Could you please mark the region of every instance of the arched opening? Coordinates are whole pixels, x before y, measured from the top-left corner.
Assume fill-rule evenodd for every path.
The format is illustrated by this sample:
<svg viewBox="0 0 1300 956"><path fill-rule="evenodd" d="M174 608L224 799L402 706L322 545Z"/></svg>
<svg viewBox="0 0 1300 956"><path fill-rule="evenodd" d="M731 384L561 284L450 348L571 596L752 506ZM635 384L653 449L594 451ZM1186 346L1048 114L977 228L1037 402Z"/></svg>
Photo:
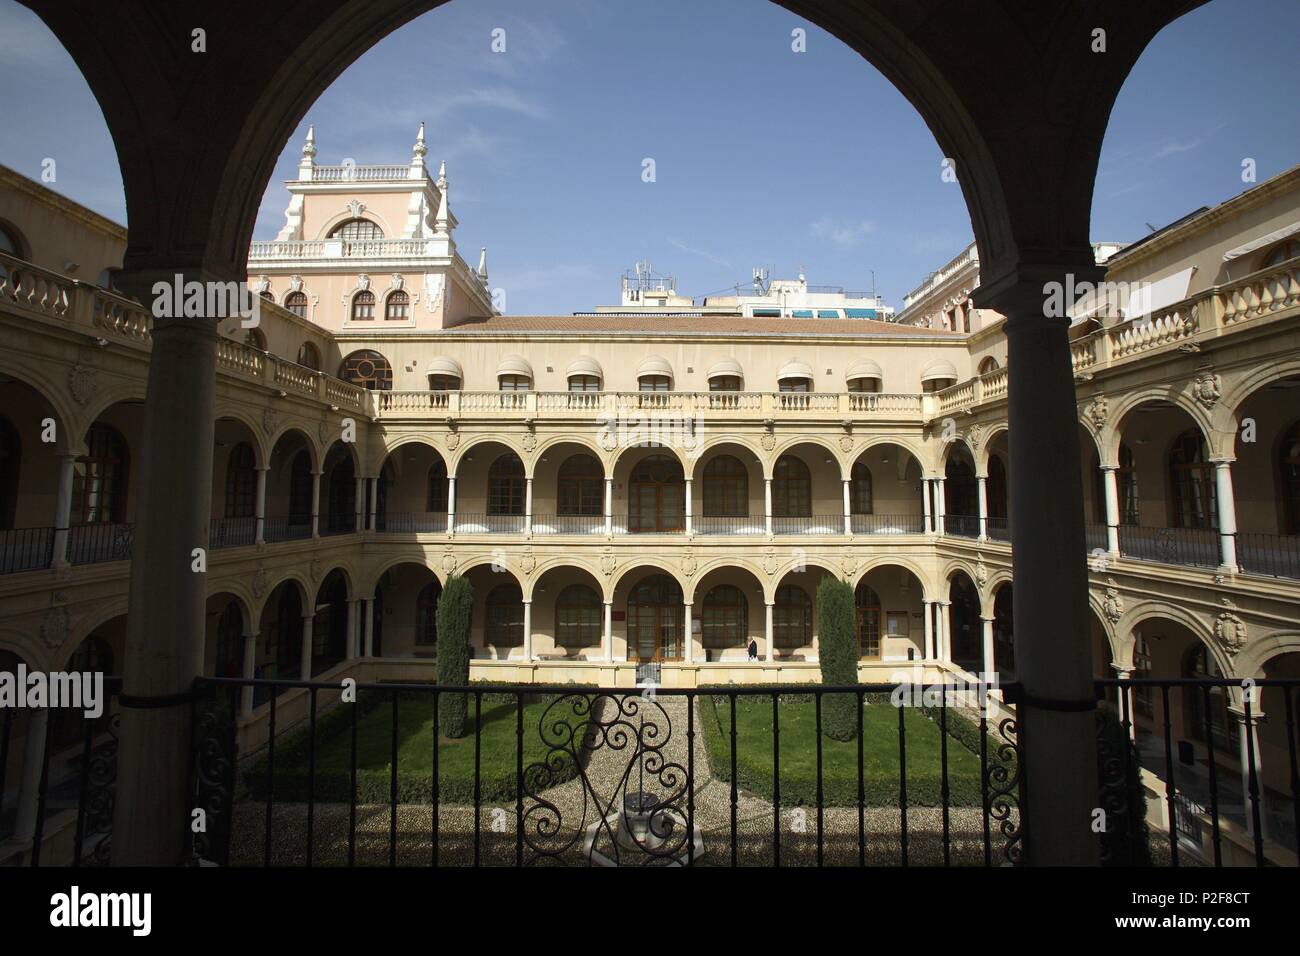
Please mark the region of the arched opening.
<svg viewBox="0 0 1300 956"><path fill-rule="evenodd" d="M322 494L327 503L325 527L321 529L321 533L327 535L351 533L357 531L357 489L356 468L352 452L347 444L340 440L334 443L327 454L323 471Z"/></svg>
<svg viewBox="0 0 1300 956"><path fill-rule="evenodd" d="M570 565L559 565L547 569L535 583L532 593L532 631L533 657L543 660L564 660L597 659L603 657L605 615L601 583L586 569Z"/></svg>
<svg viewBox="0 0 1300 956"><path fill-rule="evenodd" d="M952 575L949 585L948 601L949 637L952 662L967 671L977 673L983 669L981 603L978 590L969 576L963 572L959 571Z"/></svg>
<svg viewBox="0 0 1300 956"><path fill-rule="evenodd" d="M653 533L676 532L684 530L685 520L684 473L680 462L673 456L665 454L651 454L636 464L630 475L628 509L628 532L633 533Z"/></svg>
<svg viewBox="0 0 1300 956"><path fill-rule="evenodd" d="M391 390L393 386L393 370L387 359L375 350L359 350L348 355L341 364L339 377L352 384L368 390ZM371 309L373 312L373 296L371 296Z"/></svg>
<svg viewBox="0 0 1300 956"><path fill-rule="evenodd" d="M603 518L604 496L604 470L599 460L590 454L577 454L567 457L558 469L556 502L558 518ZM568 522L560 521L570 533L589 530L593 522Z"/></svg>
<svg viewBox="0 0 1300 956"><path fill-rule="evenodd" d="M446 531L449 491L448 469L445 460L433 445L422 442L409 442L390 452L381 469L377 487L375 526L377 531L392 533L429 533Z"/></svg>
<svg viewBox="0 0 1300 956"><path fill-rule="evenodd" d="M858 650L860 659L877 660L882 657L882 604L879 595L863 579L855 590L855 615Z"/></svg>
<svg viewBox="0 0 1300 956"><path fill-rule="evenodd" d="M300 587L295 581L285 580L271 593L261 615L260 632L264 638L255 668L256 677L271 680L299 680L302 675L302 663L304 623L304 611ZM258 687L255 691L255 704L264 700L264 690ZM278 687L274 689L277 695L283 692L284 688Z"/></svg>
<svg viewBox="0 0 1300 956"><path fill-rule="evenodd" d="M1015 660L1013 598L1013 584L1007 583L1000 586L996 591L993 612L993 642L994 668L1001 681L1015 681Z"/></svg>
<svg viewBox="0 0 1300 956"><path fill-rule="evenodd" d="M1236 555L1239 566L1245 572L1300 580L1300 419L1279 410L1295 408L1300 389L1300 375L1288 375L1258 387L1235 410L1235 419L1244 426L1235 445L1236 460L1230 465L1236 523ZM1252 442L1244 440L1247 421L1255 431Z"/></svg>
<svg viewBox="0 0 1300 956"><path fill-rule="evenodd" d="M798 583L788 583L778 586L775 595L773 613L773 643L777 657L789 660L803 660L803 652L812 647L814 642L813 619L813 602L807 590Z"/></svg>
<svg viewBox="0 0 1300 956"><path fill-rule="evenodd" d="M524 647L524 617L522 593L517 582L512 581L494 586L485 597L484 606L485 617L484 632L484 645L495 651L498 656L502 656L500 651Z"/></svg>
<svg viewBox="0 0 1300 956"><path fill-rule="evenodd" d="M692 527L695 533L709 535L765 534L766 530L763 472L762 465L754 451L737 442L725 441L712 446L693 463Z"/></svg>
<svg viewBox="0 0 1300 956"><path fill-rule="evenodd" d="M719 584L710 588L704 595L701 605L701 644L709 660L718 659L728 651L743 650L748 656L748 646L751 639L749 631L749 604L745 593L738 587L732 584Z"/></svg>
<svg viewBox="0 0 1300 956"><path fill-rule="evenodd" d="M714 526L726 526L727 522L718 522L710 519L748 518L750 505L749 470L738 457L728 454L719 454L713 456L704 466L702 473L702 518L700 531L706 533L714 532Z"/></svg>
<svg viewBox="0 0 1300 956"><path fill-rule="evenodd" d="M883 564L870 569L859 580L855 590L855 600L859 655L863 661L900 661L921 660L925 655L924 588L916 574L907 567L891 564Z"/></svg>
<svg viewBox="0 0 1300 956"><path fill-rule="evenodd" d="M314 480L311 447L305 435L294 429L281 435L276 442L269 459L270 466L267 474L265 540L270 542L311 537L314 507L313 492Z"/></svg>
<svg viewBox="0 0 1300 956"><path fill-rule="evenodd" d="M1218 528L1217 498L1213 463L1209 459L1208 446L1200 429L1195 427L1182 432L1175 440L1169 454L1169 486L1171 490L1170 515L1172 527L1203 530Z"/></svg>
<svg viewBox="0 0 1300 956"><path fill-rule="evenodd" d="M409 294L402 290L395 290L389 293L385 301L385 320L391 322L407 322L411 318Z"/></svg>
<svg viewBox="0 0 1300 956"><path fill-rule="evenodd" d="M335 569L328 574L317 591L313 620L310 674L314 677L331 669L347 658L349 613L352 608L348 598L348 583L346 575L341 569Z"/></svg>
<svg viewBox="0 0 1300 956"><path fill-rule="evenodd" d="M921 466L915 456L903 446L891 443L878 443L859 455L850 469L850 500L851 526L854 534L918 534L925 531L923 516Z"/></svg>
<svg viewBox="0 0 1300 956"><path fill-rule="evenodd" d="M79 456L74 465L69 540L69 559L73 565L130 559L134 534L131 522L133 511L130 447L140 433L142 415L138 402L122 402L105 411L88 430L85 437L86 454Z"/></svg>
<svg viewBox="0 0 1300 956"><path fill-rule="evenodd" d="M803 459L791 453L780 456L773 470L772 485L772 509L774 518L809 517L812 513L812 480L810 468Z"/></svg>
<svg viewBox="0 0 1300 956"><path fill-rule="evenodd" d="M204 673L219 677L240 678L244 676L245 643L244 638L244 615L239 601L227 592L208 597L206 608L205 662Z"/></svg>
<svg viewBox="0 0 1300 956"><path fill-rule="evenodd" d="M437 602L441 595L441 585L433 571L420 561L401 562L386 569L376 582L374 606L375 622L372 626L370 656L392 658L413 658L424 659L436 656L437 628L436 618ZM358 638L358 654L366 657L363 613Z"/></svg>
<svg viewBox="0 0 1300 956"><path fill-rule="evenodd" d="M974 463L969 450L963 443L957 443L950 452L945 467L944 496L944 533L966 537L977 537L979 533L978 487Z"/></svg>
<svg viewBox="0 0 1300 956"><path fill-rule="evenodd" d="M258 455L252 430L244 422L231 418L222 418L215 423L212 485L213 489L209 547L213 549L252 545L256 540L258 488Z"/></svg>
<svg viewBox="0 0 1300 956"><path fill-rule="evenodd" d="M304 341L300 346L296 358L297 364L313 371L320 371L321 367L321 359L319 349L311 342Z"/></svg>
<svg viewBox="0 0 1300 956"><path fill-rule="evenodd" d="M517 454L511 452L497 457L490 466L488 477L487 515L492 516L521 516L525 514L526 496L526 472L522 461Z"/></svg>
<svg viewBox="0 0 1300 956"><path fill-rule="evenodd" d="M301 291L292 291L285 297L284 306L286 310L303 319L307 319L308 301L306 294ZM300 350L300 357L297 363L318 371L319 365L310 365L302 360Z"/></svg>
<svg viewBox="0 0 1300 956"><path fill-rule="evenodd" d="M684 603L681 588L673 578L664 574L656 574L643 578L630 592L627 599L627 639L629 659L644 662L680 661L683 656Z"/></svg>

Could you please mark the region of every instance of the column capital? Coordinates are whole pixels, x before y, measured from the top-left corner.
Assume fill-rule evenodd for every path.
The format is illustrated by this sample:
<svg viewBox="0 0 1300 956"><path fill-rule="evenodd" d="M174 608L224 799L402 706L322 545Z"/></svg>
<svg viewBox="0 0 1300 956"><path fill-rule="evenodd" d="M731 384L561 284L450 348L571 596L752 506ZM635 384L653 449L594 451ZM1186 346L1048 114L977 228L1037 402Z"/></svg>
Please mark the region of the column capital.
<svg viewBox="0 0 1300 956"><path fill-rule="evenodd" d="M1235 456L1224 456L1212 457L1208 460L1217 467L1227 467L1235 463Z"/></svg>

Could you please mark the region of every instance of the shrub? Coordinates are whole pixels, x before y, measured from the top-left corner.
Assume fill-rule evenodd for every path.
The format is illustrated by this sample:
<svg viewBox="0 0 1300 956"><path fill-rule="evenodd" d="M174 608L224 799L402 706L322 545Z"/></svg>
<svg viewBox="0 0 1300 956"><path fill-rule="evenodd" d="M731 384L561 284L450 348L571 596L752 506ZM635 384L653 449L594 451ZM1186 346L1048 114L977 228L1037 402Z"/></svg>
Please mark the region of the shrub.
<svg viewBox="0 0 1300 956"><path fill-rule="evenodd" d="M829 576L824 576L818 588L816 600L817 609L820 671L823 683L834 685L858 684L858 660L853 589L846 583ZM835 740L851 740L856 734L857 696L850 694L825 695L823 706L823 732Z"/></svg>
<svg viewBox="0 0 1300 956"><path fill-rule="evenodd" d="M452 575L442 590L436 609L437 643L436 648L437 680L440 685L463 686L469 684L471 621L473 593L470 583L462 576ZM442 694L439 700L439 730L445 738L459 738L465 734L467 699L465 694Z"/></svg>

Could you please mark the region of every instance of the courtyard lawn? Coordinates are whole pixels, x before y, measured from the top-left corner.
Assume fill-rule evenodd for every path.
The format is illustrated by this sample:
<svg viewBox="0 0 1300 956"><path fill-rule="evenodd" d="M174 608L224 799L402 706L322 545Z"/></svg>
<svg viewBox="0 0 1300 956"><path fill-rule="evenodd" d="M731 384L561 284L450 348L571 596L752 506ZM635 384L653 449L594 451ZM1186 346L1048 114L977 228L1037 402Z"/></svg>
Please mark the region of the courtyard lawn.
<svg viewBox="0 0 1300 956"><path fill-rule="evenodd" d="M792 694L779 698L781 805L815 805L817 752L815 706L812 696ZM899 710L887 703L868 703L863 712L863 770L866 806L899 806ZM736 702L737 786L771 800L773 794L773 719L771 698L739 696ZM941 733L938 725L917 708L903 708L905 733L908 806L941 806ZM857 739L843 742L822 736L824 803L829 806L855 805L858 798ZM949 801L952 806L981 806L980 757L952 735L960 718L949 711L950 732L947 742ZM703 724L714 776L724 781L730 781L730 709L728 697L708 695L700 698ZM996 740L989 737L989 766L995 763ZM968 738L978 740L977 731Z"/></svg>
<svg viewBox="0 0 1300 956"><path fill-rule="evenodd" d="M432 794L433 696L429 694L402 694L398 703L397 802L429 805ZM484 803L510 801L515 798L517 748L515 699L486 693L482 700L480 756L480 798ZM388 804L391 798L392 698L384 697L357 715L357 801L363 804ZM314 796L317 803L349 802L351 756L351 712L343 704L318 720ZM469 697L465 737L438 739L439 803L471 803L474 798L475 761L474 698ZM304 729L287 741L277 741L274 793L276 801L306 801L309 791L309 759L307 733ZM539 723L552 698L526 698L524 710L524 769L550 758L560 768L539 785L550 786L573 778L577 769L571 757L556 759L539 735ZM266 761L263 755L245 777L254 799L265 799Z"/></svg>

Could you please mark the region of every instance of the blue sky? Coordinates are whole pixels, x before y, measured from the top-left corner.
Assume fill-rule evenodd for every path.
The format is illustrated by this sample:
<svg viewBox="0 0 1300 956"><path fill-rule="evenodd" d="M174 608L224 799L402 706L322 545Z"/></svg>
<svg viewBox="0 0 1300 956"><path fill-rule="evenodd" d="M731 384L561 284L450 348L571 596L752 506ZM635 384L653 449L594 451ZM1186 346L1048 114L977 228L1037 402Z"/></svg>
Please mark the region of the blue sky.
<svg viewBox="0 0 1300 956"><path fill-rule="evenodd" d="M968 243L973 233L958 186L940 180L941 151L914 109L873 68L841 43L774 4L752 0L661 0L652 6L633 0L454 0L387 37L348 69L309 111L303 125L287 143L259 212L256 238L272 238L279 227L307 122L315 123L320 162L405 163L420 120L428 123L429 162L447 159L459 249L475 265L480 245L488 245L492 286L504 287L511 314L563 314L617 301L618 276L640 258L677 277L679 292L698 297L746 281L757 264L788 278L804 265L810 282L870 291L872 282L891 305ZM1295 91L1300 7L1294 0L1216 0L1165 29L1139 61L1116 105L1103 149L1093 209L1093 239L1129 242L1201 205L1211 205L1242 191L1241 161L1253 157L1261 181L1300 161ZM126 217L114 149L95 101L68 56L34 16L11 0L0 0L0 83L9 105L0 132L0 162L37 179L45 156L58 160L55 189L120 222ZM791 52L791 29L808 29L807 53ZM655 159L657 182L641 182L642 159ZM491 52L491 33L505 29L506 53Z"/></svg>

